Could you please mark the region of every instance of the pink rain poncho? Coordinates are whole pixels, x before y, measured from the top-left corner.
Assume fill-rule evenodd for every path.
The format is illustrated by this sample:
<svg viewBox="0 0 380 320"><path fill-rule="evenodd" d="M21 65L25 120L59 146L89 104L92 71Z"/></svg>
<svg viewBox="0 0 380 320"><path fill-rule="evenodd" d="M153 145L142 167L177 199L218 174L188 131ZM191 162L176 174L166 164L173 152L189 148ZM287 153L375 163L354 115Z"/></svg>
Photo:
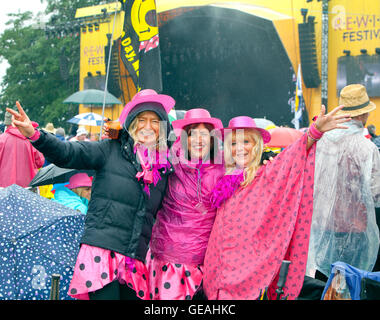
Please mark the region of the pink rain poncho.
<svg viewBox="0 0 380 320"><path fill-rule="evenodd" d="M44 163L45 159L43 155L33 147L31 143L22 135L16 127L9 127L4 133L0 135L0 187L6 187L13 184L16 184L24 188L28 187L29 184L36 174L39 168L41 168ZM35 122L34 127L38 126Z"/></svg>
<svg viewBox="0 0 380 320"><path fill-rule="evenodd" d="M204 273L203 284L205 293L209 300L216 300L242 299L253 300L259 297L260 291L268 287L268 292L270 299L274 299L278 275L282 260L291 260L286 283L284 289L284 295L289 295L289 299L295 299L298 295L303 283L306 265L309 236L313 206L313 192L315 144L306 151L307 135L305 134L281 153L270 163L260 168L251 184L244 188L239 187L231 197L224 201L218 210L207 248L204 264Z"/></svg>
<svg viewBox="0 0 380 320"><path fill-rule="evenodd" d="M153 299L189 299L202 281L201 267L203 263L209 237L215 217L216 211L210 204L210 194L216 183L224 175L224 168L222 164L205 163L196 165L191 163L184 158L183 151L179 147L179 140L173 148L177 161L173 161L175 171L169 178L167 191L162 204L162 209L158 212L155 224L152 231L150 246L146 261L150 275L150 289Z"/></svg>

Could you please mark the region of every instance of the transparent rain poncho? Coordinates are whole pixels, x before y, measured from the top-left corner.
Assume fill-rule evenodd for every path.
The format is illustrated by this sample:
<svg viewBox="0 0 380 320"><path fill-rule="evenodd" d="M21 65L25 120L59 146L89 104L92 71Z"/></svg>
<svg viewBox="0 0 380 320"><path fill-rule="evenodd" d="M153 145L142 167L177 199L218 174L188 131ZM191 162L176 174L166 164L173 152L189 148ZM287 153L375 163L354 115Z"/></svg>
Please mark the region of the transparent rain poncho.
<svg viewBox="0 0 380 320"><path fill-rule="evenodd" d="M328 276L330 272L332 263L339 261L345 262L359 269L371 271L376 261L379 247L379 232L376 222L375 207L380 207L380 159L379 152L373 143L364 137L362 123L355 120L351 120L345 124L349 129L338 129L325 133L322 139L317 143L315 172L313 216L311 228L307 269L307 275L313 276L316 269Z"/></svg>

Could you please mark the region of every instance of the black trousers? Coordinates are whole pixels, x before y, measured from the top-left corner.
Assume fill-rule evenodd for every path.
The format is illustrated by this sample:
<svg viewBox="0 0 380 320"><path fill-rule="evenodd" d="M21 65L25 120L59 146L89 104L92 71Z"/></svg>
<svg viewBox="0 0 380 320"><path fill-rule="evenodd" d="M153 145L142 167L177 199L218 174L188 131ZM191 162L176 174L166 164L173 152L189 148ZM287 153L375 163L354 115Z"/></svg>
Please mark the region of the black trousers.
<svg viewBox="0 0 380 320"><path fill-rule="evenodd" d="M108 284L102 288L93 292L89 292L89 299L92 300L141 300L136 296L136 292L132 289L126 285L122 284L120 284L117 280Z"/></svg>
<svg viewBox="0 0 380 320"><path fill-rule="evenodd" d="M323 274L323 273L318 270L316 270L315 277L315 279L320 280L326 283L328 281L328 277Z"/></svg>

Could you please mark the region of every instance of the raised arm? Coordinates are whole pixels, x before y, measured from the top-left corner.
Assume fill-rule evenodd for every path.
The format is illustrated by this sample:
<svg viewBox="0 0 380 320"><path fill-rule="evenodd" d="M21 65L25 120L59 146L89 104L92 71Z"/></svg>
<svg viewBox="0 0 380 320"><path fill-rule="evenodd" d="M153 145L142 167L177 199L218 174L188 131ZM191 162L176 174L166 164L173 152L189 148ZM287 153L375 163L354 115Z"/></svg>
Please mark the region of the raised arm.
<svg viewBox="0 0 380 320"><path fill-rule="evenodd" d="M31 121L21 106L19 102L15 102L19 112L7 108L7 111L12 114L12 122L24 136L32 140L32 143L35 148L44 154L45 158L50 162L55 164L60 167L66 168L85 169L98 169L105 163L108 152L107 148L109 145L107 141L95 142L66 142L62 141L56 137L43 131L39 132L33 126Z"/></svg>
<svg viewBox="0 0 380 320"><path fill-rule="evenodd" d="M340 124L350 121L351 119L350 115L345 114L339 115L335 114L345 106L342 105L337 107L330 112L325 115L326 109L323 104L321 107L321 111L314 124L310 125L316 127L312 128L309 128L307 146L307 150L324 134L322 133L335 129L346 129L349 128Z"/></svg>
<svg viewBox="0 0 380 320"><path fill-rule="evenodd" d="M29 138L33 136L35 132L35 128L33 126L31 121L23 109L18 101L16 101L16 105L18 109L18 112L12 109L8 108L6 108L7 111L12 114L12 124L16 126L20 132L22 134L26 137Z"/></svg>

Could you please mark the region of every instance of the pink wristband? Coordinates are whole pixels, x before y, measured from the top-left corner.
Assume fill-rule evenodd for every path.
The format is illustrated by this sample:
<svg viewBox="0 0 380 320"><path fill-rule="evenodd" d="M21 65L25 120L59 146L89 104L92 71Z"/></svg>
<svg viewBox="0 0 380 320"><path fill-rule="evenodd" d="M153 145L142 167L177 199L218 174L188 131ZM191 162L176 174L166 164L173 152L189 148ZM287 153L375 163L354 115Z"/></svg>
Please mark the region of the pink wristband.
<svg viewBox="0 0 380 320"><path fill-rule="evenodd" d="M323 136L323 132L319 131L316 127L315 123L314 122L310 125L309 129L309 133L312 139L317 140L318 140Z"/></svg>
<svg viewBox="0 0 380 320"><path fill-rule="evenodd" d="M40 137L40 131L36 129L35 130L34 134L30 137L27 138L31 141L35 141L39 139Z"/></svg>

